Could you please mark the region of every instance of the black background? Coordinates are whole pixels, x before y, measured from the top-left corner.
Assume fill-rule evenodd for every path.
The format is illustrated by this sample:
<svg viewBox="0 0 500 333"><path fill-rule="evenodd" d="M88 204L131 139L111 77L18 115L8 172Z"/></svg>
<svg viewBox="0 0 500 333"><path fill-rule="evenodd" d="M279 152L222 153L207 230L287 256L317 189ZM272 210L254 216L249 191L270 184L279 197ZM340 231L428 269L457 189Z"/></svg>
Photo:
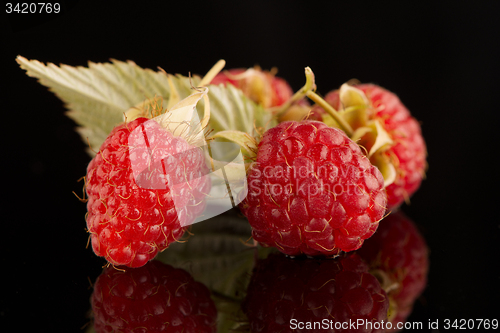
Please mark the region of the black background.
<svg viewBox="0 0 500 333"><path fill-rule="evenodd" d="M499 262L500 220L498 216L498 132L499 27L500 2L459 2L455 1L370 4L345 1L284 1L254 2L190 1L181 6L169 1L118 2L62 1L62 13L51 15L1 13L2 74L1 85L1 192L0 213L2 292L0 308L0 328L16 325L21 331L46 332L78 332L87 321L85 314L89 307L90 282L95 280L104 262L86 248L85 207L71 192L81 193L82 184L76 181L84 175L89 159L85 152L85 144L74 130L75 124L64 115L65 109L60 100L20 69L15 60L16 55L51 63L86 66L88 61L107 62L111 58L134 61L141 67L156 69L158 65L170 73L205 73L218 59L225 58L228 68L258 65L265 69L278 66L278 75L287 79L295 90L303 86L305 65L315 72L318 91L323 94L352 78L379 84L396 93L421 123L429 152L427 178L404 211L420 226L431 250L429 284L409 321L420 321L452 319L499 318L500 281Z"/></svg>

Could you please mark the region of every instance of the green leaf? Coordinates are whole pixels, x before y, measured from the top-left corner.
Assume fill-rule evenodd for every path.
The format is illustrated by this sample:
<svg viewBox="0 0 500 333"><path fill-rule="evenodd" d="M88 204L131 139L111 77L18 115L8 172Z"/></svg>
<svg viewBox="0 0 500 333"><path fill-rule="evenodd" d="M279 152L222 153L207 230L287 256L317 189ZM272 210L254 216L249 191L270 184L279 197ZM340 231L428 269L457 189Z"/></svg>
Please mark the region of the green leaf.
<svg viewBox="0 0 500 333"><path fill-rule="evenodd" d="M36 60L31 60L18 56L16 60L29 76L37 78L41 84L47 87L59 98L63 101L68 109L67 115L79 125L77 129L85 142L89 142L93 149L97 150L114 127L124 121L124 114L132 108L146 104L149 99L155 101L161 96L163 108L169 107L193 93L192 85L196 86L201 80L199 76L188 77L173 75L142 68L131 61L124 62L112 59L110 63L95 63L89 62L88 67L74 67L66 65L57 66L51 63L46 65ZM260 106L245 97L241 91L230 85L227 87L210 85L208 95L210 99L211 115L209 124L212 131L235 130L243 131L255 135L255 128L267 128L275 124L271 115ZM204 110L204 100L197 104L197 111L202 118ZM89 155L94 155L89 149Z"/></svg>
<svg viewBox="0 0 500 333"><path fill-rule="evenodd" d="M208 95L211 107L210 128L216 132L230 130L241 131L253 136L257 135L270 128L278 124L271 113L266 111L262 106L257 104L245 96L241 90L231 85L224 86L208 85L209 91ZM203 107L203 101L200 101L199 107Z"/></svg>
<svg viewBox="0 0 500 333"><path fill-rule="evenodd" d="M123 122L125 111L146 99L153 99L157 94L168 100L170 93L167 76L163 73L141 68L131 61L125 62L114 60L110 63L95 63L89 62L88 67L74 67L66 65L57 66L51 63L46 65L35 60L31 60L18 56L16 60L29 76L37 78L42 85L46 86L59 98L63 101L68 109L67 115L80 126L77 130L86 142L87 137L92 148L96 151L114 127ZM187 97L191 92L189 79L178 76L173 81L179 91L182 91ZM200 78L193 78L194 83Z"/></svg>

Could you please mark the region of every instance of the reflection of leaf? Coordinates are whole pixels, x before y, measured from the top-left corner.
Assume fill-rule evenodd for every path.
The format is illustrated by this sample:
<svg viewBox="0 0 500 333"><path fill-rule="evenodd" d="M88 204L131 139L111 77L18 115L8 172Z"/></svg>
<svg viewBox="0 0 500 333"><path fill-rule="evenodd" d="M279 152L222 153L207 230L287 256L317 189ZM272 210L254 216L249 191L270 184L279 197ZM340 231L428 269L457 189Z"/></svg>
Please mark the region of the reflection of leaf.
<svg viewBox="0 0 500 333"><path fill-rule="evenodd" d="M179 75L166 75L165 73L141 68L131 61L125 62L114 60L110 63L89 63L88 67L74 67L66 65L57 66L50 63L46 65L35 60L28 60L20 56L16 60L22 68L27 71L27 75L38 78L40 83L48 88L65 103L66 107L71 111L66 114L80 126L77 130L86 142L87 139L95 150L99 147L114 127L123 121L125 112L147 100L156 100L155 97L161 97L163 101L163 107L172 106L169 102L171 97L176 101L186 98L194 92L191 85L197 86L201 80L199 76L187 77ZM230 85L226 87L211 85L209 93L211 111L210 126L214 131L231 130L240 130L254 135L254 127L262 127L273 125L271 115L260 106L245 97L241 91ZM202 117L204 109L202 100L196 108Z"/></svg>
<svg viewBox="0 0 500 333"><path fill-rule="evenodd" d="M256 250L243 243L251 237L251 229L246 219L239 216L239 211L235 209L211 219L193 225L191 229L193 235L184 243L175 243L158 255L157 259L173 266L185 269L198 281L203 283L214 292L224 296L215 298L219 314L218 324L219 332L228 331L235 323L236 316L239 311L239 305L245 294L246 289L253 267Z"/></svg>
<svg viewBox="0 0 500 333"><path fill-rule="evenodd" d="M257 255L261 258L265 257L276 249L271 248L253 248L243 242L250 241L251 229L246 219L242 217L236 208L223 214L208 220L193 225L191 229L192 236L184 243L174 243L156 258L173 266L185 269L198 281L203 283L218 296L214 297L219 312L218 323L218 332L227 332L237 326L237 322L241 315L240 304L246 294L246 289L250 279Z"/></svg>
<svg viewBox="0 0 500 333"><path fill-rule="evenodd" d="M237 215L239 211L235 210L202 222L194 224L191 229L192 236L184 243L174 243L157 257L164 262L174 266L187 269L195 279L205 284L211 289L232 297L237 297L234 293L240 286L237 277L253 265L253 255L252 248L244 244L251 236L251 229L246 219Z"/></svg>

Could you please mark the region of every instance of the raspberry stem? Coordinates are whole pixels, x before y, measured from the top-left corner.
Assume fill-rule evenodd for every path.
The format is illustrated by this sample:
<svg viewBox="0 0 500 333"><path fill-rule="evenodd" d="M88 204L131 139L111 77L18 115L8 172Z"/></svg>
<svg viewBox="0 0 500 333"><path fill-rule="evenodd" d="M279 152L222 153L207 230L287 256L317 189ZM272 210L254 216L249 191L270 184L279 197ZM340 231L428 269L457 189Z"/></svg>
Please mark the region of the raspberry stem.
<svg viewBox="0 0 500 333"><path fill-rule="evenodd" d="M336 110L322 98L313 91L307 91L306 93L307 97L324 109L339 125L344 132L350 137L353 135L353 130L351 126L341 117L337 110Z"/></svg>
<svg viewBox="0 0 500 333"><path fill-rule="evenodd" d="M304 98L308 92L316 89L314 74L309 66L305 68L306 81L305 85L299 90L286 102L282 105L276 108L267 109L278 117L287 111L290 107L290 106Z"/></svg>
<svg viewBox="0 0 500 333"><path fill-rule="evenodd" d="M224 59L221 59L211 68L203 78L199 84L199 86L204 86L210 84L210 83L217 74L224 68L226 63Z"/></svg>

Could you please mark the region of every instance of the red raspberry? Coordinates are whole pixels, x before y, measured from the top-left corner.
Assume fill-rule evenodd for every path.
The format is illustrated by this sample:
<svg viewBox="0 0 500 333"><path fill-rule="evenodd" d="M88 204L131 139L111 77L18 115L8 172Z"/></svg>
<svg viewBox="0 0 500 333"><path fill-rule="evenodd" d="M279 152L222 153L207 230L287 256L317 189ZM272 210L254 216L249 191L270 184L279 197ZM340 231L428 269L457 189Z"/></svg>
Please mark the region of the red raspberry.
<svg viewBox="0 0 500 333"><path fill-rule="evenodd" d="M411 312L415 301L423 291L426 285L429 265L428 258L428 249L424 239L411 220L406 217L402 212L398 211L385 218L383 223L373 237L366 241L362 248L357 252L370 266L374 274L380 278L382 286L386 289L391 302L391 315L390 320L393 324L394 331L396 331L397 323L404 322Z"/></svg>
<svg viewBox="0 0 500 333"><path fill-rule="evenodd" d="M256 161L251 167L247 178L248 194L240 206L252 226L254 239L265 246L274 246L287 255L297 255L303 253L309 255L335 255L342 251L351 251L359 248L364 240L374 233L386 210L386 195L383 185L383 177L377 168L372 165L357 145L340 130L329 127L322 122L310 121L297 122L290 121L282 123L266 132L259 143Z"/></svg>
<svg viewBox="0 0 500 333"><path fill-rule="evenodd" d="M293 260L287 258L282 254L271 254L268 258L258 263L251 278L247 291L247 295L241 306L248 318L251 332L333 332L350 331L349 327L342 329L342 324L349 325L349 321L354 322L361 320L371 323L372 327L381 327L382 321L386 320L389 303L386 294L375 277L368 272L368 266L356 254L352 254L332 260L321 260L315 259ZM327 326L306 327L307 323L323 323L327 321ZM381 329L366 329L359 330L365 332L381 332Z"/></svg>
<svg viewBox="0 0 500 333"><path fill-rule="evenodd" d="M277 77L271 72L261 70L260 68L253 68L247 69L240 68L236 69L232 69L219 73L210 83L215 85L228 83L242 90L245 95L255 102L262 105L264 108L268 108L282 105L284 103L293 95L293 91L289 84L284 79Z"/></svg>
<svg viewBox="0 0 500 333"><path fill-rule="evenodd" d="M106 332L167 332L216 333L217 310L214 303L210 297L210 292L206 286L194 280L192 276L184 270L175 268L157 261L152 261L144 266L136 269L124 267L119 268L109 267L101 274L95 282L91 302L94 320L94 328L97 333Z"/></svg>
<svg viewBox="0 0 500 333"><path fill-rule="evenodd" d="M420 126L416 119L412 117L409 111L395 94L381 87L374 84L361 84L354 87L364 92L369 101L370 106L368 115L370 119L375 119L380 120L383 126L390 136L394 143L389 149L384 152L386 158L392 161L397 173L395 181L387 187L388 203L388 209L397 208L401 203L409 198L420 186L425 173L427 152L425 143L422 135ZM329 92L325 97L325 100L336 109L340 109L339 90ZM315 107L313 113L316 118L317 114L323 112L321 108Z"/></svg>
<svg viewBox="0 0 500 333"><path fill-rule="evenodd" d="M88 198L87 230L91 235L93 249L96 255L105 257L112 265L126 265L130 267L139 267L155 257L157 253L167 248L169 244L181 238L186 228L204 208L205 193L209 193L210 179L206 175L208 171L201 150L190 146L184 139L174 136L152 120L145 118L139 118L131 122L116 127L104 142L99 151L87 168L86 187Z"/></svg>

